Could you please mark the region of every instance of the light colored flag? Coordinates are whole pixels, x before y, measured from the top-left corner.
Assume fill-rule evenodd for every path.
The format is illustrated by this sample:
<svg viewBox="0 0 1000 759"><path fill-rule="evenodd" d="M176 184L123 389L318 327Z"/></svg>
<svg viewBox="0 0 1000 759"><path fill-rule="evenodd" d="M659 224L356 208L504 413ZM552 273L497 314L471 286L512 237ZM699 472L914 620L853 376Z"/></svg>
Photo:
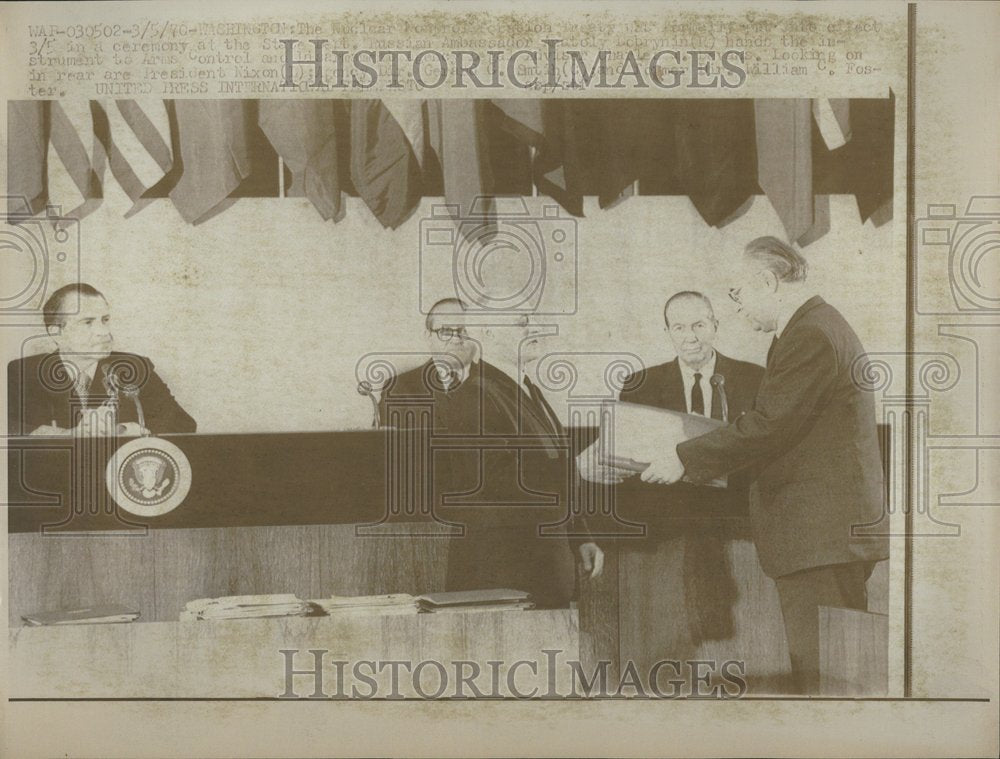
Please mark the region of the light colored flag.
<svg viewBox="0 0 1000 759"><path fill-rule="evenodd" d="M8 213L13 216L32 216L44 210L48 197L47 191L46 164L47 145L45 137L45 123L48 107L47 101L35 100L13 100L8 102L7 182Z"/></svg>
<svg viewBox="0 0 1000 759"><path fill-rule="evenodd" d="M93 109L97 107L95 102L75 99L66 99L50 102L50 120L49 143L47 158L47 180L50 203L59 206L61 216L80 219L90 213L103 201L103 182L106 159L104 149L95 133Z"/></svg>
<svg viewBox="0 0 1000 759"><path fill-rule="evenodd" d="M164 100L132 100L102 101L101 105L107 118L108 132L105 143L110 171L134 204L126 214L129 218L146 206L152 199L144 196L147 191L163 179L173 166L169 117Z"/></svg>
<svg viewBox="0 0 1000 759"><path fill-rule="evenodd" d="M421 99L383 99L382 103L399 125L410 144L412 150L417 163L423 168L427 149L426 132L424 124L425 116L425 101Z"/></svg>
<svg viewBox="0 0 1000 759"><path fill-rule="evenodd" d="M813 114L822 137L828 149L832 150L842 147L849 141L851 136L850 117L850 99L827 99L819 98L813 100L812 105Z"/></svg>
<svg viewBox="0 0 1000 759"><path fill-rule="evenodd" d="M754 101L758 166L758 183L768 198L782 222L789 240L794 242L805 236L814 223L813 171L812 166L812 101L806 98L792 99L776 99L762 98Z"/></svg>

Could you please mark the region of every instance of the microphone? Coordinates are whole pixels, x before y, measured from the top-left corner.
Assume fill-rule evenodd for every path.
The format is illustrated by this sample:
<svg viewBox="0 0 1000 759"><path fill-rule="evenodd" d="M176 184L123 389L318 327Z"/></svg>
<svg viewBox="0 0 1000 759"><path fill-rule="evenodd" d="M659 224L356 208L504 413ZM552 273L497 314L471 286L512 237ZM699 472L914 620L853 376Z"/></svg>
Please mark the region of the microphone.
<svg viewBox="0 0 1000 759"><path fill-rule="evenodd" d="M146 429L143 407L139 397L139 386L134 384L122 383L116 373L112 371L107 366L103 366L103 382L109 394L113 397L116 405L120 394L125 396L131 399L136 410L137 420L141 431Z"/></svg>
<svg viewBox="0 0 1000 759"><path fill-rule="evenodd" d="M716 373L710 379L710 385L719 393L722 418L723 422L728 423L729 419L729 413L727 397L725 387L725 379L723 375Z"/></svg>
<svg viewBox="0 0 1000 759"><path fill-rule="evenodd" d="M368 380L361 380L357 387L357 391L361 396L366 396L371 400L373 407L372 429L380 429L379 412L378 402L375 396L373 385Z"/></svg>

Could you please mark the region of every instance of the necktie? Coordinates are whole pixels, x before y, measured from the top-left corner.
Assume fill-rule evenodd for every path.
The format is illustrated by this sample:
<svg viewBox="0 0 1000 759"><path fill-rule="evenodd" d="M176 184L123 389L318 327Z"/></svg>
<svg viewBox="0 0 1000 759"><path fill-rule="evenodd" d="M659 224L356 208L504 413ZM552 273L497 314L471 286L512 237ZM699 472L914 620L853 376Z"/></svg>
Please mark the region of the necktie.
<svg viewBox="0 0 1000 759"><path fill-rule="evenodd" d="M454 390L459 386L460 382L458 374L455 371L451 370L446 375L444 386L446 392L450 392Z"/></svg>
<svg viewBox="0 0 1000 759"><path fill-rule="evenodd" d="M75 390L83 406L86 406L88 402L90 381L88 375L82 372L77 375L75 386Z"/></svg>
<svg viewBox="0 0 1000 759"><path fill-rule="evenodd" d="M705 411L703 391L700 384L702 377L701 373L694 373L694 382L691 393L691 413L696 414L704 415Z"/></svg>

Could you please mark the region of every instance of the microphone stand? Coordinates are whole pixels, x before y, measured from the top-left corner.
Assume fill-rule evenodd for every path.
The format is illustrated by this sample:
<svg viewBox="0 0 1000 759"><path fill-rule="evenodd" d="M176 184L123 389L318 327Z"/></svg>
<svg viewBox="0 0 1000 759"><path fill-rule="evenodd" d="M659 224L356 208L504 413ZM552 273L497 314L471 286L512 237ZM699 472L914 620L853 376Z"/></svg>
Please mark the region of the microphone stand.
<svg viewBox="0 0 1000 759"><path fill-rule="evenodd" d="M723 423L728 423L729 419L729 413L728 402L725 387L725 379L723 375L716 373L710 379L711 386L719 393L722 418Z"/></svg>
<svg viewBox="0 0 1000 759"><path fill-rule="evenodd" d="M132 384L123 384L118 380L117 376L106 367L104 367L104 384L110 395L114 398L114 402L117 408L119 395L122 394L131 399L135 407L139 427L141 436L147 436L151 434L146 427L143 408L139 395L139 387Z"/></svg>

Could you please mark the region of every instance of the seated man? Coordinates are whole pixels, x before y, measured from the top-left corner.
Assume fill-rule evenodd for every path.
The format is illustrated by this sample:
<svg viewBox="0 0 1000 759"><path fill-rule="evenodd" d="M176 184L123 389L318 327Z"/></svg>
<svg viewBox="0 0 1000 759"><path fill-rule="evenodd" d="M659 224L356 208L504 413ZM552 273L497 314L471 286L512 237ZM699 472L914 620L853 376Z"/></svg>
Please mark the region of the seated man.
<svg viewBox="0 0 1000 759"><path fill-rule="evenodd" d="M474 370L478 373L477 344L468 337L462 317L466 307L460 299L447 297L434 304L425 318L426 344L430 357L424 364L394 376L382 391L379 407L380 425L407 424L407 418L390 418L390 406L394 400L427 400L434 407L434 427L438 430L446 430L456 433L475 433L476 427L461 429L449 424L449 415L458 420L475 420L477 407L470 408L470 404L477 404L477 395L468 391L474 386L467 381ZM407 406L404 401L399 410L405 411Z"/></svg>
<svg viewBox="0 0 1000 759"><path fill-rule="evenodd" d="M109 306L103 295L88 283L66 285L52 293L43 308L45 326L56 347L55 352L14 360L8 364L8 435L56 435L69 433L103 435L114 433L128 435L196 432L196 423L176 401L148 358L133 354L113 351ZM111 430L105 423L109 415L100 412L113 406L117 397L117 427Z"/></svg>

